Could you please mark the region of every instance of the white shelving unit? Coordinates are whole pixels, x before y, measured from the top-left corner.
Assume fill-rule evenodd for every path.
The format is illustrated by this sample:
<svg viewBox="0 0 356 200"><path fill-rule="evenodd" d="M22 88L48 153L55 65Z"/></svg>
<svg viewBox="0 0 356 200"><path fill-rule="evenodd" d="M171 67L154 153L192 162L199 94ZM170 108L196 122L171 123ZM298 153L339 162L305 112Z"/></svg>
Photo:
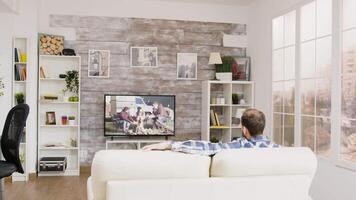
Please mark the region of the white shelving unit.
<svg viewBox="0 0 356 200"><path fill-rule="evenodd" d="M210 141L213 137L214 138L222 142L230 142L233 138L242 136L241 129L241 123L237 124L231 119L236 116L236 112L239 110L254 107L254 82L250 81L231 81L227 82L221 81L213 81L204 81L202 85L202 117L201 128L202 134L201 136L202 140ZM223 120L221 126L213 126L211 120L211 110L219 115L219 120ZM244 104L233 104L232 97L233 93L243 94ZM224 102L220 103L212 102L212 99L218 97L224 98Z"/></svg>
<svg viewBox="0 0 356 200"><path fill-rule="evenodd" d="M77 70L79 73L79 86L80 84L80 76L81 56L63 56L41 55L39 57L39 71L38 113L38 163L42 157L67 157L67 167L65 172L40 172L38 167L38 176L79 176L80 170L80 90L79 93L79 102L68 102L67 97L64 97L62 90L66 88L66 84L65 79L59 78L59 74L64 74L68 71L73 70ZM46 124L46 112L51 112L55 112L56 122L55 126ZM74 125L63 125L61 120L62 116L75 116L76 124ZM58 99L54 101L50 100L43 100L44 95L53 95L58 96ZM46 77L41 77L40 67L43 67L45 72ZM47 147L48 144L60 144L60 146L52 147ZM71 142L72 139L76 140L76 147Z"/></svg>
<svg viewBox="0 0 356 200"><path fill-rule="evenodd" d="M26 76L20 76L22 77L17 76L18 74L14 72L17 68L26 73L27 75L28 65L28 61L29 43L28 38L24 37L13 37L13 45L12 68L12 106L18 105L15 96L18 93L23 93L25 102L26 104L27 92L27 84L26 80L27 80ZM24 129L24 135L22 140L20 144L20 157L24 171L24 174L14 173L12 176L12 181L28 181L28 155L27 157L28 147L27 143L28 139L28 134L26 134L26 126ZM17 60L15 57L15 47L17 50Z"/></svg>

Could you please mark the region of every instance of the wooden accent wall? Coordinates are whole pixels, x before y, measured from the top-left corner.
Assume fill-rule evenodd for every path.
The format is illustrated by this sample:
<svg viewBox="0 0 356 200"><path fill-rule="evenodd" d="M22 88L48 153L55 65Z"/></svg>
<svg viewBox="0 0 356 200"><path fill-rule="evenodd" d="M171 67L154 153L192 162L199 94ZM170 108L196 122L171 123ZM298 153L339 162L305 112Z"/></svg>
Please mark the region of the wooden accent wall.
<svg viewBox="0 0 356 200"><path fill-rule="evenodd" d="M81 145L82 165L89 165L95 152L105 148L105 139L103 135L104 103L103 97L105 93L127 94L166 95L176 95L176 137L170 139L200 139L201 107L201 81L214 78L214 66L208 65L209 53L219 51L222 55L245 56L246 49L240 48L223 47L223 34L246 35L246 25L242 24L218 23L187 21L150 19L101 17L62 15L52 15L50 19L50 26L72 28L76 29L76 41L65 41L65 47L75 49L76 53L82 57L81 104ZM97 78L91 78L87 77L88 49L111 50L111 61L110 78L105 79ZM151 46L158 47L158 68L130 68L130 46ZM198 53L198 80L188 81L176 80L176 54L185 53Z"/></svg>

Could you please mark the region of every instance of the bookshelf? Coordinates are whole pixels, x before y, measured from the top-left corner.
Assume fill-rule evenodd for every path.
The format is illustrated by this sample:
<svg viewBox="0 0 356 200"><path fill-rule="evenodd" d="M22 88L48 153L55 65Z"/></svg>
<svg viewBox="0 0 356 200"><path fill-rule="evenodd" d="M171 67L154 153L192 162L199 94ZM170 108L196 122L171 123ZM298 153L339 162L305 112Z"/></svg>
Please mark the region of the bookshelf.
<svg viewBox="0 0 356 200"><path fill-rule="evenodd" d="M39 87L38 98L38 163L42 157L67 157L67 167L65 172L41 172L38 165L38 176L79 176L80 163L80 88L80 76L81 56L65 56L39 55L38 78ZM59 75L73 70L77 71L79 83L78 94L71 92L67 92L64 95L63 91L66 87L66 82L64 78L60 78ZM75 120L74 124L69 124L68 120L69 116L74 116ZM74 102L68 99L72 96L78 96L79 100ZM44 98L46 97L51 97L51 100ZM67 119L63 121L62 117L66 117ZM55 122L50 124L49 121ZM48 114L48 112L52 112L52 114ZM55 117L53 119L53 112Z"/></svg>
<svg viewBox="0 0 356 200"><path fill-rule="evenodd" d="M18 104L16 97L17 95L19 98L19 94L23 94L23 98L18 99L24 99L22 103L26 103L27 84L27 73L28 61L29 43L28 38L24 37L14 37L13 40L12 69L12 93L11 97L12 107ZM12 181L28 181L28 155L27 157L28 147L27 143L28 139L28 134L26 134L26 125L24 131L24 135L22 140L20 144L20 149L19 153L21 162L24 170L24 174L16 173L12 174Z"/></svg>
<svg viewBox="0 0 356 200"><path fill-rule="evenodd" d="M248 108L254 107L254 82L250 81L227 81L229 82L210 80L208 81L204 81L202 85L202 120L201 127L202 133L201 138L204 140L209 141L213 139L222 142L230 142L233 138L242 136L240 118L243 111ZM233 99L233 95L239 97Z"/></svg>

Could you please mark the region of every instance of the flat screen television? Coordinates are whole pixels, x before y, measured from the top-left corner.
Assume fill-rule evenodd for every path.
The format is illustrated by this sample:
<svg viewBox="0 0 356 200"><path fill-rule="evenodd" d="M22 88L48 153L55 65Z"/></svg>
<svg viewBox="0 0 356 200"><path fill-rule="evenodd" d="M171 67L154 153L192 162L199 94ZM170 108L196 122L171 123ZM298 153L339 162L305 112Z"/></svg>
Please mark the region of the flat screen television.
<svg viewBox="0 0 356 200"><path fill-rule="evenodd" d="M122 95L104 94L105 101L104 126L104 132L105 136L173 136L175 133L175 95Z"/></svg>

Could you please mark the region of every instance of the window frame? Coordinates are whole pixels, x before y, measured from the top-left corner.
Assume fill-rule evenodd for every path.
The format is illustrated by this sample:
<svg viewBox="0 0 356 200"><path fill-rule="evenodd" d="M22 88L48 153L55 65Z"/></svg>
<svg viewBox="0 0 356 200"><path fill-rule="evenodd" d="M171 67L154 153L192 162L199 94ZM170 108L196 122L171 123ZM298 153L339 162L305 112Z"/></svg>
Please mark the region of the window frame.
<svg viewBox="0 0 356 200"><path fill-rule="evenodd" d="M297 103L296 98L296 84L297 84L296 80L297 76L296 72L297 64L297 55L298 47L297 49L298 40L297 36L298 18L298 14L296 9L290 9L290 10L283 12L283 14L273 17L271 21L272 23L272 34L271 55L272 61L271 59L272 78L271 85L272 83L271 92L272 111L271 118L271 123L272 131L274 130L274 115L276 114L281 116L282 120L282 145L284 145L285 140L284 133L285 117L290 116L294 117L294 146L296 146L297 139L296 134L298 130L296 122L297 115L296 104ZM274 83L279 83L283 85L282 93L285 93L285 84L289 82L293 82L295 90L294 91L294 113L284 112L284 95L282 94L282 111L274 111L274 104L273 100L274 96L273 94L274 88ZM284 17L290 13L295 11L295 27L294 34L295 38L293 44L285 44L285 22ZM292 47L294 47L294 60L295 64L294 68L295 72L293 79L284 79L285 73L284 69L285 63L285 50ZM280 18L278 17L283 17L283 45L280 47L274 48L273 33L273 23L275 19ZM283 80L274 80L274 68L273 70L274 62L274 52L279 50L283 50ZM272 132L271 136L272 140L274 139L274 135Z"/></svg>

